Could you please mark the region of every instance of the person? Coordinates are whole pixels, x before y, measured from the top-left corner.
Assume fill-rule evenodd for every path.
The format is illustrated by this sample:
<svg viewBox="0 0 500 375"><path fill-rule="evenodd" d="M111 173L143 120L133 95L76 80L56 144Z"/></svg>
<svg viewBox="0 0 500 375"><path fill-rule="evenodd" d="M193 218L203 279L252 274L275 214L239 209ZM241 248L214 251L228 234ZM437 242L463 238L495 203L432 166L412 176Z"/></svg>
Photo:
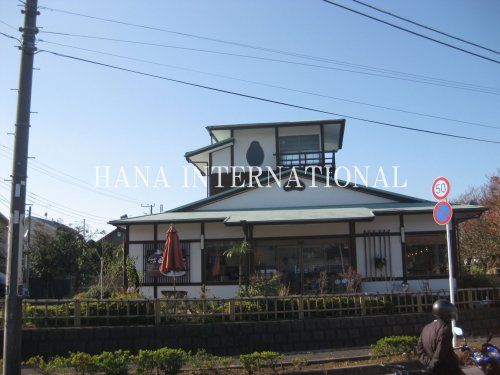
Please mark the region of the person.
<svg viewBox="0 0 500 375"><path fill-rule="evenodd" d="M434 301L432 312L436 320L426 325L423 329L419 338L417 348L417 353L420 361L430 373L438 375L443 374L451 375L460 374L464 374L460 368L458 358L453 349L452 343L453 335L451 325L451 321L457 319L457 309L453 304L446 300L440 300Z"/></svg>

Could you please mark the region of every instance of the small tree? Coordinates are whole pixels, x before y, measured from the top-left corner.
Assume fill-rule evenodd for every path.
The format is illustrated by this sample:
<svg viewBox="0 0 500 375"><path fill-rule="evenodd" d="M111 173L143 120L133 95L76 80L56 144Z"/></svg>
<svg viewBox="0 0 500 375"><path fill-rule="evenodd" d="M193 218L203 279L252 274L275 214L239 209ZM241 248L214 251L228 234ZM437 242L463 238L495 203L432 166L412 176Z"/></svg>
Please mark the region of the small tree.
<svg viewBox="0 0 500 375"><path fill-rule="evenodd" d="M241 243L230 248L225 251L224 254L227 258L238 258L239 263L238 274L238 284L240 289L241 289L243 278L243 265L245 257L251 252L251 246L249 242L245 240L241 242Z"/></svg>
<svg viewBox="0 0 500 375"><path fill-rule="evenodd" d="M475 203L488 207L488 211L484 212L480 218L468 220L460 224L459 229L459 240L461 257L469 266L473 266L470 271L475 268L482 273L488 272L488 268L493 271L498 265L498 259L500 256L500 177L498 171L496 174L489 177L489 181L482 186L472 188L458 198L456 202L466 204Z"/></svg>

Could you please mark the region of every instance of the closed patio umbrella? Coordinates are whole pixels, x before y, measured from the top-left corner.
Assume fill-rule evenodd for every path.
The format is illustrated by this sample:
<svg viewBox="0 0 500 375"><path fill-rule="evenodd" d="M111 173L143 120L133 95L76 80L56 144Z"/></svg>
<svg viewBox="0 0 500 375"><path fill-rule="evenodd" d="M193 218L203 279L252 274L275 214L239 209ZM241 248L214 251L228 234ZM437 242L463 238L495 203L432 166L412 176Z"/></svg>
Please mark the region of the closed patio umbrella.
<svg viewBox="0 0 500 375"><path fill-rule="evenodd" d="M171 224L166 234L166 241L164 249L162 262L159 270L163 275L174 278L174 296L176 291L176 277L181 276L185 274L187 269L182 255L182 250L179 238L176 230Z"/></svg>

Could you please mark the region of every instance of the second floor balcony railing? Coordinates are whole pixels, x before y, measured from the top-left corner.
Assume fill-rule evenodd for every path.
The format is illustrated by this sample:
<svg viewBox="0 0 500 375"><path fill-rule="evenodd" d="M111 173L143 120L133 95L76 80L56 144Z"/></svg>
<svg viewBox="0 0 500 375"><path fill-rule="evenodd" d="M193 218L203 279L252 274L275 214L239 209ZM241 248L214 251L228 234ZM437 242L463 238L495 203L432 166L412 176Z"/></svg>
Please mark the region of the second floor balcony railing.
<svg viewBox="0 0 500 375"><path fill-rule="evenodd" d="M330 166L334 171L335 167L335 152L331 151L327 152L319 151L303 151L301 152L280 152L277 156L277 165L285 167L296 167L303 168L309 166L323 166L321 167Z"/></svg>

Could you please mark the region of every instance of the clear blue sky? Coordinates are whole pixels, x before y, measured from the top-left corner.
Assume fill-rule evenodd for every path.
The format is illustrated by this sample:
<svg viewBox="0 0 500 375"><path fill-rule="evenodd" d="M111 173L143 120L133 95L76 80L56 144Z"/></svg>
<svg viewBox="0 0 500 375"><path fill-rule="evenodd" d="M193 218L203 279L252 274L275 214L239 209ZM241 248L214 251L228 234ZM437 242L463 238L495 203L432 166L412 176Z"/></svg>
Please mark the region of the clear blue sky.
<svg viewBox="0 0 500 375"><path fill-rule="evenodd" d="M33 211L71 224L86 217L93 228L105 228L103 222L126 213L131 217L146 211L137 204L108 198L54 179L34 167L39 162L94 185L94 165L110 165L113 178L121 165L128 167L150 165L153 170L164 166L171 185L170 189L109 189L112 194L119 193L139 202L161 204L169 208L203 197L204 188L187 190L181 187L185 152L209 144L206 125L254 122L310 120L333 117L221 94L59 58L45 53L36 55L32 107L38 114L33 115L30 139L30 155L37 157L29 171L29 190L37 196ZM317 0L135 1L41 1L40 5L174 30L411 73L500 88L500 66L385 26ZM184 51L40 34L42 39L199 70L407 110L500 126L500 96L344 72ZM430 186L434 177L445 174L452 181L454 196L473 185L482 184L500 165L499 146L408 132L348 120L343 148L338 154L338 163L344 165L401 165L401 176L408 178L408 188L398 192L431 199ZM307 106L426 129L499 140L500 131L417 116L254 85L206 75L60 47L40 42L39 47L162 75ZM412 1L366 0L372 4L475 42L500 50L500 2L494 0ZM42 10L37 23L46 30L104 36L285 59L309 63L309 61L153 31L112 24ZM4 134L12 131L15 120L16 92L19 64L19 52L14 46L17 42L1 37L0 106L1 145L12 147L12 137ZM23 23L16 1L0 0L0 19L17 27ZM7 179L11 169L11 162L1 154L0 176ZM49 201L103 218L67 211ZM337 0L342 4L376 14L347 0ZM1 212L7 213L4 199L10 195L3 186ZM1 23L0 32L17 33Z"/></svg>

